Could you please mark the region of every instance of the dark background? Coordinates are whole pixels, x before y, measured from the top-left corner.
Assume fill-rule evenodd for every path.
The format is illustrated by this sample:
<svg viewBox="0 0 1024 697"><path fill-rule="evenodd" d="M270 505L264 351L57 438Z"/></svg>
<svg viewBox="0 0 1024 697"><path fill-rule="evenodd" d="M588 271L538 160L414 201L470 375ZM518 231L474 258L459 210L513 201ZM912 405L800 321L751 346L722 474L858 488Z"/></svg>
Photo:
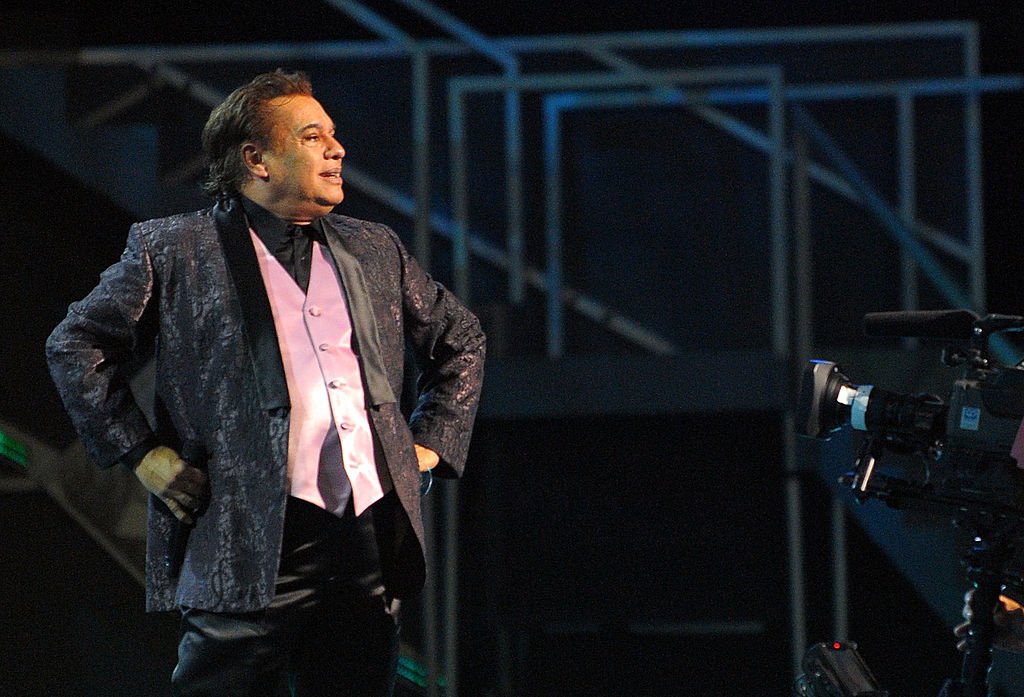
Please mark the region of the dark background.
<svg viewBox="0 0 1024 697"><path fill-rule="evenodd" d="M480 422L462 492L465 559L462 579L464 694L494 694L497 668L514 643L513 680L520 695L716 694L715 686L729 684L736 694L785 694L789 673L783 529L782 473L752 454L779 450L777 417L761 413L496 420ZM104 695L111 675L125 674L121 694L159 694L130 684L159 685L173 659L173 618L142 616L142 591L110 569L102 553L43 497L0 498L0 577L8 581L0 616L0 693L28 695ZM0 215L4 237L0 274L5 355L1 414L46 439L67 442L68 427L41 365L41 342L72 300L90 289L99 271L119 254L130 216L5 138L0 140ZM984 74L1023 73L1024 2L783 3L471 2L437 3L487 35L749 28L968 19L980 22ZM0 7L0 48L72 49L84 46L369 38L337 12L313 0L289 3L80 3L68 8L40 10L35 3L13 0ZM864 533L852 528L852 634L882 684L895 695L929 695L957 668L949 626L934 615ZM988 311L1024 314L1019 238L1022 95L1016 92L983 97L984 166ZM827 488L810 474L802 482L809 523L808 561L811 640L830 640L828 618ZM735 621L757 615L766 623L769 639L643 636L629 630L630 621L696 614ZM88 251L52 243L54 229L73 230ZM701 464L680 477L667 450ZM710 518L732 522L727 531L707 526ZM630 442L628 457L606 457ZM735 448L708 450L711 443L732 442Z"/></svg>

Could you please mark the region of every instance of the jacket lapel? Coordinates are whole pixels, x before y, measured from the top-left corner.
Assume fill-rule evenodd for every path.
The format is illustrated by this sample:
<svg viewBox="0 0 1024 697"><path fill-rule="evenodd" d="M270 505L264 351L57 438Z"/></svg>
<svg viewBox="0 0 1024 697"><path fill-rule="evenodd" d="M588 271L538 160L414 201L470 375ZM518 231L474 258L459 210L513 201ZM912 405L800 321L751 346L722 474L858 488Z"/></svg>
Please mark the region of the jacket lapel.
<svg viewBox="0 0 1024 697"><path fill-rule="evenodd" d="M345 292L353 328L356 349L370 401L375 406L397 401L391 389L383 360L378 326L361 264L352 222L345 218L330 218L323 218L328 247L335 261Z"/></svg>
<svg viewBox="0 0 1024 697"><path fill-rule="evenodd" d="M214 218L230 276L238 296L242 313L242 327L257 387L261 408L268 411L290 408L286 380L271 308L259 270L258 261L250 237L246 220L240 204L235 199L221 199L214 208Z"/></svg>

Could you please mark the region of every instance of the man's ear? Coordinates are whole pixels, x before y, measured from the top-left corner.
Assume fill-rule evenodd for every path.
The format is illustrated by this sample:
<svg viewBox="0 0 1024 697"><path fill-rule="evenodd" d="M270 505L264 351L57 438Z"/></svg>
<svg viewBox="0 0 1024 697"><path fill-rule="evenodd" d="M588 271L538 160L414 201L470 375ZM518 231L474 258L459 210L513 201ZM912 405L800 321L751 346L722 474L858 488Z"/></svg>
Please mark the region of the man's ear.
<svg viewBox="0 0 1024 697"><path fill-rule="evenodd" d="M248 142L241 145L241 153L243 161L251 175L256 178L262 179L266 179L268 175L267 167L263 158L262 149L254 143Z"/></svg>

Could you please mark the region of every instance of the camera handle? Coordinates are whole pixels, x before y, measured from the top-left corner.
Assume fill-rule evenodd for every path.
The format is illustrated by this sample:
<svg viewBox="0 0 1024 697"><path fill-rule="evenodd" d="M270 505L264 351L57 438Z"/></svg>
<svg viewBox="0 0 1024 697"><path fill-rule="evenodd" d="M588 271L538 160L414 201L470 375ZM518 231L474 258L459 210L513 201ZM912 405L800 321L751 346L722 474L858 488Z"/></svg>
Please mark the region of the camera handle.
<svg viewBox="0 0 1024 697"><path fill-rule="evenodd" d="M839 482L849 486L858 501L862 502L868 497L876 465L884 449L884 445L880 438L873 436L869 436L863 441L855 461L852 476L843 477Z"/></svg>
<svg viewBox="0 0 1024 697"><path fill-rule="evenodd" d="M964 556L967 578L975 588L971 601L971 616L966 637L966 648L962 662L960 678L947 680L938 697L988 697L988 675L992 660L992 651L995 628L993 615L1002 587L1002 569L1013 553L1013 548L1009 541L1018 527L1017 523L1012 523L988 534L979 532L974 538L971 548Z"/></svg>

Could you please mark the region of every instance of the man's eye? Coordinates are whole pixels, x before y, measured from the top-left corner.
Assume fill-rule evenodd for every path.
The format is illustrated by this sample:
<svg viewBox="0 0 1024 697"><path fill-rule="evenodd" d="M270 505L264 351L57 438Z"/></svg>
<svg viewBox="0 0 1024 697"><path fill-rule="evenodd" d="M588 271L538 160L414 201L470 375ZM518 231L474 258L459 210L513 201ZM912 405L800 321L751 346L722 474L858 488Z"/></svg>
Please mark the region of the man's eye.
<svg viewBox="0 0 1024 697"><path fill-rule="evenodd" d="M320 136L316 134L312 134L305 136L305 140L309 142L316 142L320 140Z"/></svg>

